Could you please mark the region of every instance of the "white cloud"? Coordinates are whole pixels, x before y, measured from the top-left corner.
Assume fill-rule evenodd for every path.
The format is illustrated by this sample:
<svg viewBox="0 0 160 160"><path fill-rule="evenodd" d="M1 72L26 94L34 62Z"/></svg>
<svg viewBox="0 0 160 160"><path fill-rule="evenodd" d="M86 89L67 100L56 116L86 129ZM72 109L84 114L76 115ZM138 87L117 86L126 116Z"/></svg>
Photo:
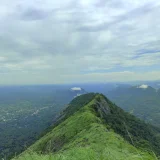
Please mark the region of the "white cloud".
<svg viewBox="0 0 160 160"><path fill-rule="evenodd" d="M79 87L74 87L72 88L71 89L71 90L76 91L81 91L81 88Z"/></svg>
<svg viewBox="0 0 160 160"><path fill-rule="evenodd" d="M160 3L158 0L137 0L133 1L117 0L106 1L90 0L82 0L74 1L70 0L58 1L26 0L22 1L16 0L13 2L8 0L4 1L0 1L0 28L0 73L5 74L6 82L1 78L0 83L35 83L35 79L39 83L50 83L68 82L75 82L80 80L89 81L103 81L106 79L111 81L118 80L126 80L129 75L129 80L135 80L140 79L146 80L151 73L153 79L157 79L158 75L153 74L152 70L146 72L146 70L139 72L133 71L137 67L151 67L157 66L156 71L160 65L160 49L159 45L160 39L160 19L157 18L160 13L159 7ZM131 72L118 72L119 68L130 71ZM15 82L11 80L9 74L15 77ZM105 69L108 73L98 73ZM27 76L31 77L23 79Z"/></svg>
<svg viewBox="0 0 160 160"><path fill-rule="evenodd" d="M93 73L81 75L66 76L62 76L60 82L62 83L66 82L64 81L70 82L74 82L73 77L76 81L77 82L122 82L137 81L149 80L159 80L160 78L160 71L146 72L142 74L143 73L138 72L122 71L124 72L120 72L104 73ZM64 80L65 78L65 81Z"/></svg>
<svg viewBox="0 0 160 160"><path fill-rule="evenodd" d="M136 87L142 89L147 89L148 87L149 86L144 84Z"/></svg>

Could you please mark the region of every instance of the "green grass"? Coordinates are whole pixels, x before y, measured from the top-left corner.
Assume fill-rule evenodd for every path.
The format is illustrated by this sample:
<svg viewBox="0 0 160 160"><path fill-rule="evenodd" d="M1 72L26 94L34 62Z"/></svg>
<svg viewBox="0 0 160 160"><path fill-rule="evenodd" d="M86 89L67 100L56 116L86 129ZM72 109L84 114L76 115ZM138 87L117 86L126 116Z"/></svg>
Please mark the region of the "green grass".
<svg viewBox="0 0 160 160"><path fill-rule="evenodd" d="M156 158L151 151L151 153L142 151L136 148L127 142L119 135L114 132L115 131L110 130L110 127L103 123L103 122L96 114L92 107L96 100L92 100L90 103L85 106L68 118L39 140L26 151L13 160L156 160Z"/></svg>

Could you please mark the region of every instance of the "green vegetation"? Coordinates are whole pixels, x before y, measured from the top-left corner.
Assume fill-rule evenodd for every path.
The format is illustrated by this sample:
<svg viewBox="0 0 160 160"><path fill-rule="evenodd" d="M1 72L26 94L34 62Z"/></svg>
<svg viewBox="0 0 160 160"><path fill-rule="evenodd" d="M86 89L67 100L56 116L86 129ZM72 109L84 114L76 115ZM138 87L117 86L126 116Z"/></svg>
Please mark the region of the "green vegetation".
<svg viewBox="0 0 160 160"><path fill-rule="evenodd" d="M139 118L150 124L160 127L160 96L159 91L151 87L146 88L148 89L144 89L133 87L129 88L118 88L107 94L112 101L114 102L123 109L128 112L130 112Z"/></svg>
<svg viewBox="0 0 160 160"><path fill-rule="evenodd" d="M104 114L104 119L107 124L117 133L123 136L126 140L132 144L134 143L135 146L138 147L144 148L148 150L153 150L158 154L160 154L160 139L159 137L160 133L160 129L157 127L155 127L145 123L145 122L126 112L114 104L105 97L104 97L109 104L111 114L105 115ZM131 134L131 138L129 134L126 133L130 133ZM132 141L131 139L132 136Z"/></svg>
<svg viewBox="0 0 160 160"><path fill-rule="evenodd" d="M57 120L56 125L52 128L53 129L41 138L27 150L17 157L14 158L14 160L68 160L123 160L156 160L157 158L154 153L160 154L158 144L153 142L153 139L156 138L155 134L158 134L158 131L147 125L143 122L125 112L116 106L112 103L106 98L102 95L96 94L88 94L75 98L65 110L62 114L61 118Z"/></svg>
<svg viewBox="0 0 160 160"><path fill-rule="evenodd" d="M37 140L37 138L43 130L44 130L51 125L54 116L56 116L57 112L58 114L63 107L64 109L64 105L60 104L56 104L53 100L53 102L49 104L40 100L39 103L35 104L31 101L21 101L14 104L6 104L4 105L0 104L0 116L3 120L0 121L0 159L5 156L8 158L13 154L22 152L26 147L30 145Z"/></svg>
<svg viewBox="0 0 160 160"><path fill-rule="evenodd" d="M12 87L12 86L0 87L0 160L4 157L8 159L16 154L20 153L36 141L42 132L47 128L53 124L54 119L65 107L73 98L77 93L71 92L68 86L64 87L65 86L16 86Z"/></svg>

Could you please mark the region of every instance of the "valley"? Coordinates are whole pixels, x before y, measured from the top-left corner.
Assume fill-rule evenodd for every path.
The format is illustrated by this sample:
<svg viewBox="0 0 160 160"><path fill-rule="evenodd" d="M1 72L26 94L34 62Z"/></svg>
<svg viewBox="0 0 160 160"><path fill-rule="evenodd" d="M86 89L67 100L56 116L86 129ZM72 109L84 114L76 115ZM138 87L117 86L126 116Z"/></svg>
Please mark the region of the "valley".
<svg viewBox="0 0 160 160"><path fill-rule="evenodd" d="M160 107L159 90L147 85L141 85L135 86L128 84L96 84L91 85L77 84L75 88L74 85L58 86L53 85L51 86L31 86L8 88L0 88L0 99L2 100L0 103L0 153L0 157L12 158L16 153L17 155L23 151L36 141L42 136L43 136L49 131L59 118L59 117L65 110L68 106L69 102L73 99L73 102L76 97L80 97L88 92L92 92L96 93L99 92L103 93L117 105L126 111L132 114L148 123L153 125L159 127L160 118L159 120ZM72 103L72 109L75 108L75 112L79 107L81 107L86 104L87 99L92 99L92 95L91 98L88 96L79 102ZM71 111L67 109L66 112L68 117L73 114L73 110ZM160 131L158 128L154 130ZM114 126L110 125L115 129ZM156 135L159 137L159 134Z"/></svg>
<svg viewBox="0 0 160 160"><path fill-rule="evenodd" d="M19 154L21 152L34 142L42 133L46 129L51 126L54 120L67 105L72 99L78 95L85 93L85 91L75 91L70 89L69 86L65 87L61 86L57 86L51 85L53 86L32 86L4 87L0 87L0 143L0 158L5 157L11 157L15 154Z"/></svg>

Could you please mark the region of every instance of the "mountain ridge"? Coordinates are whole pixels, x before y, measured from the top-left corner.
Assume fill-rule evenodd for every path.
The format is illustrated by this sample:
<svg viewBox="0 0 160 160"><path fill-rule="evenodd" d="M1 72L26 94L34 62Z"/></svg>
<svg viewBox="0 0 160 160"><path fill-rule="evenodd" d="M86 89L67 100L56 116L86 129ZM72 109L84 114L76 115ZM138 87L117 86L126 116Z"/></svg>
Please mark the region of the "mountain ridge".
<svg viewBox="0 0 160 160"><path fill-rule="evenodd" d="M137 121L142 123L139 127L146 127L144 122L142 122L119 108L101 94L92 94L94 93L80 96L74 99L64 111L61 118L56 121L55 125L50 132L49 132L34 144L30 148L20 155L19 160L23 160L25 156L30 156L29 151L32 150L32 156L39 156L40 152L45 156L54 153L52 158L53 160L60 156L66 156L66 159L80 159L83 157L76 157L76 153L80 156L82 153L86 155L86 160L90 156L94 156L95 159L105 158L114 159L119 157L119 159L124 159L126 156L126 151L129 156L129 159L142 159L151 160L155 158L151 151L145 151L139 147L134 146L138 144L133 144L132 140L138 140L134 134L138 133L140 137L140 140L143 140L143 143L147 143L152 146L154 152L159 153L159 148L156 148L156 144L151 141L149 143L149 139L153 139L153 135L149 128L146 129L145 134L150 137L144 138L144 134L140 132L140 129L135 133L132 131L136 129ZM134 128L130 128L129 123L133 122L132 124ZM130 133L133 137L131 138ZM98 154L101 153L101 155Z"/></svg>

